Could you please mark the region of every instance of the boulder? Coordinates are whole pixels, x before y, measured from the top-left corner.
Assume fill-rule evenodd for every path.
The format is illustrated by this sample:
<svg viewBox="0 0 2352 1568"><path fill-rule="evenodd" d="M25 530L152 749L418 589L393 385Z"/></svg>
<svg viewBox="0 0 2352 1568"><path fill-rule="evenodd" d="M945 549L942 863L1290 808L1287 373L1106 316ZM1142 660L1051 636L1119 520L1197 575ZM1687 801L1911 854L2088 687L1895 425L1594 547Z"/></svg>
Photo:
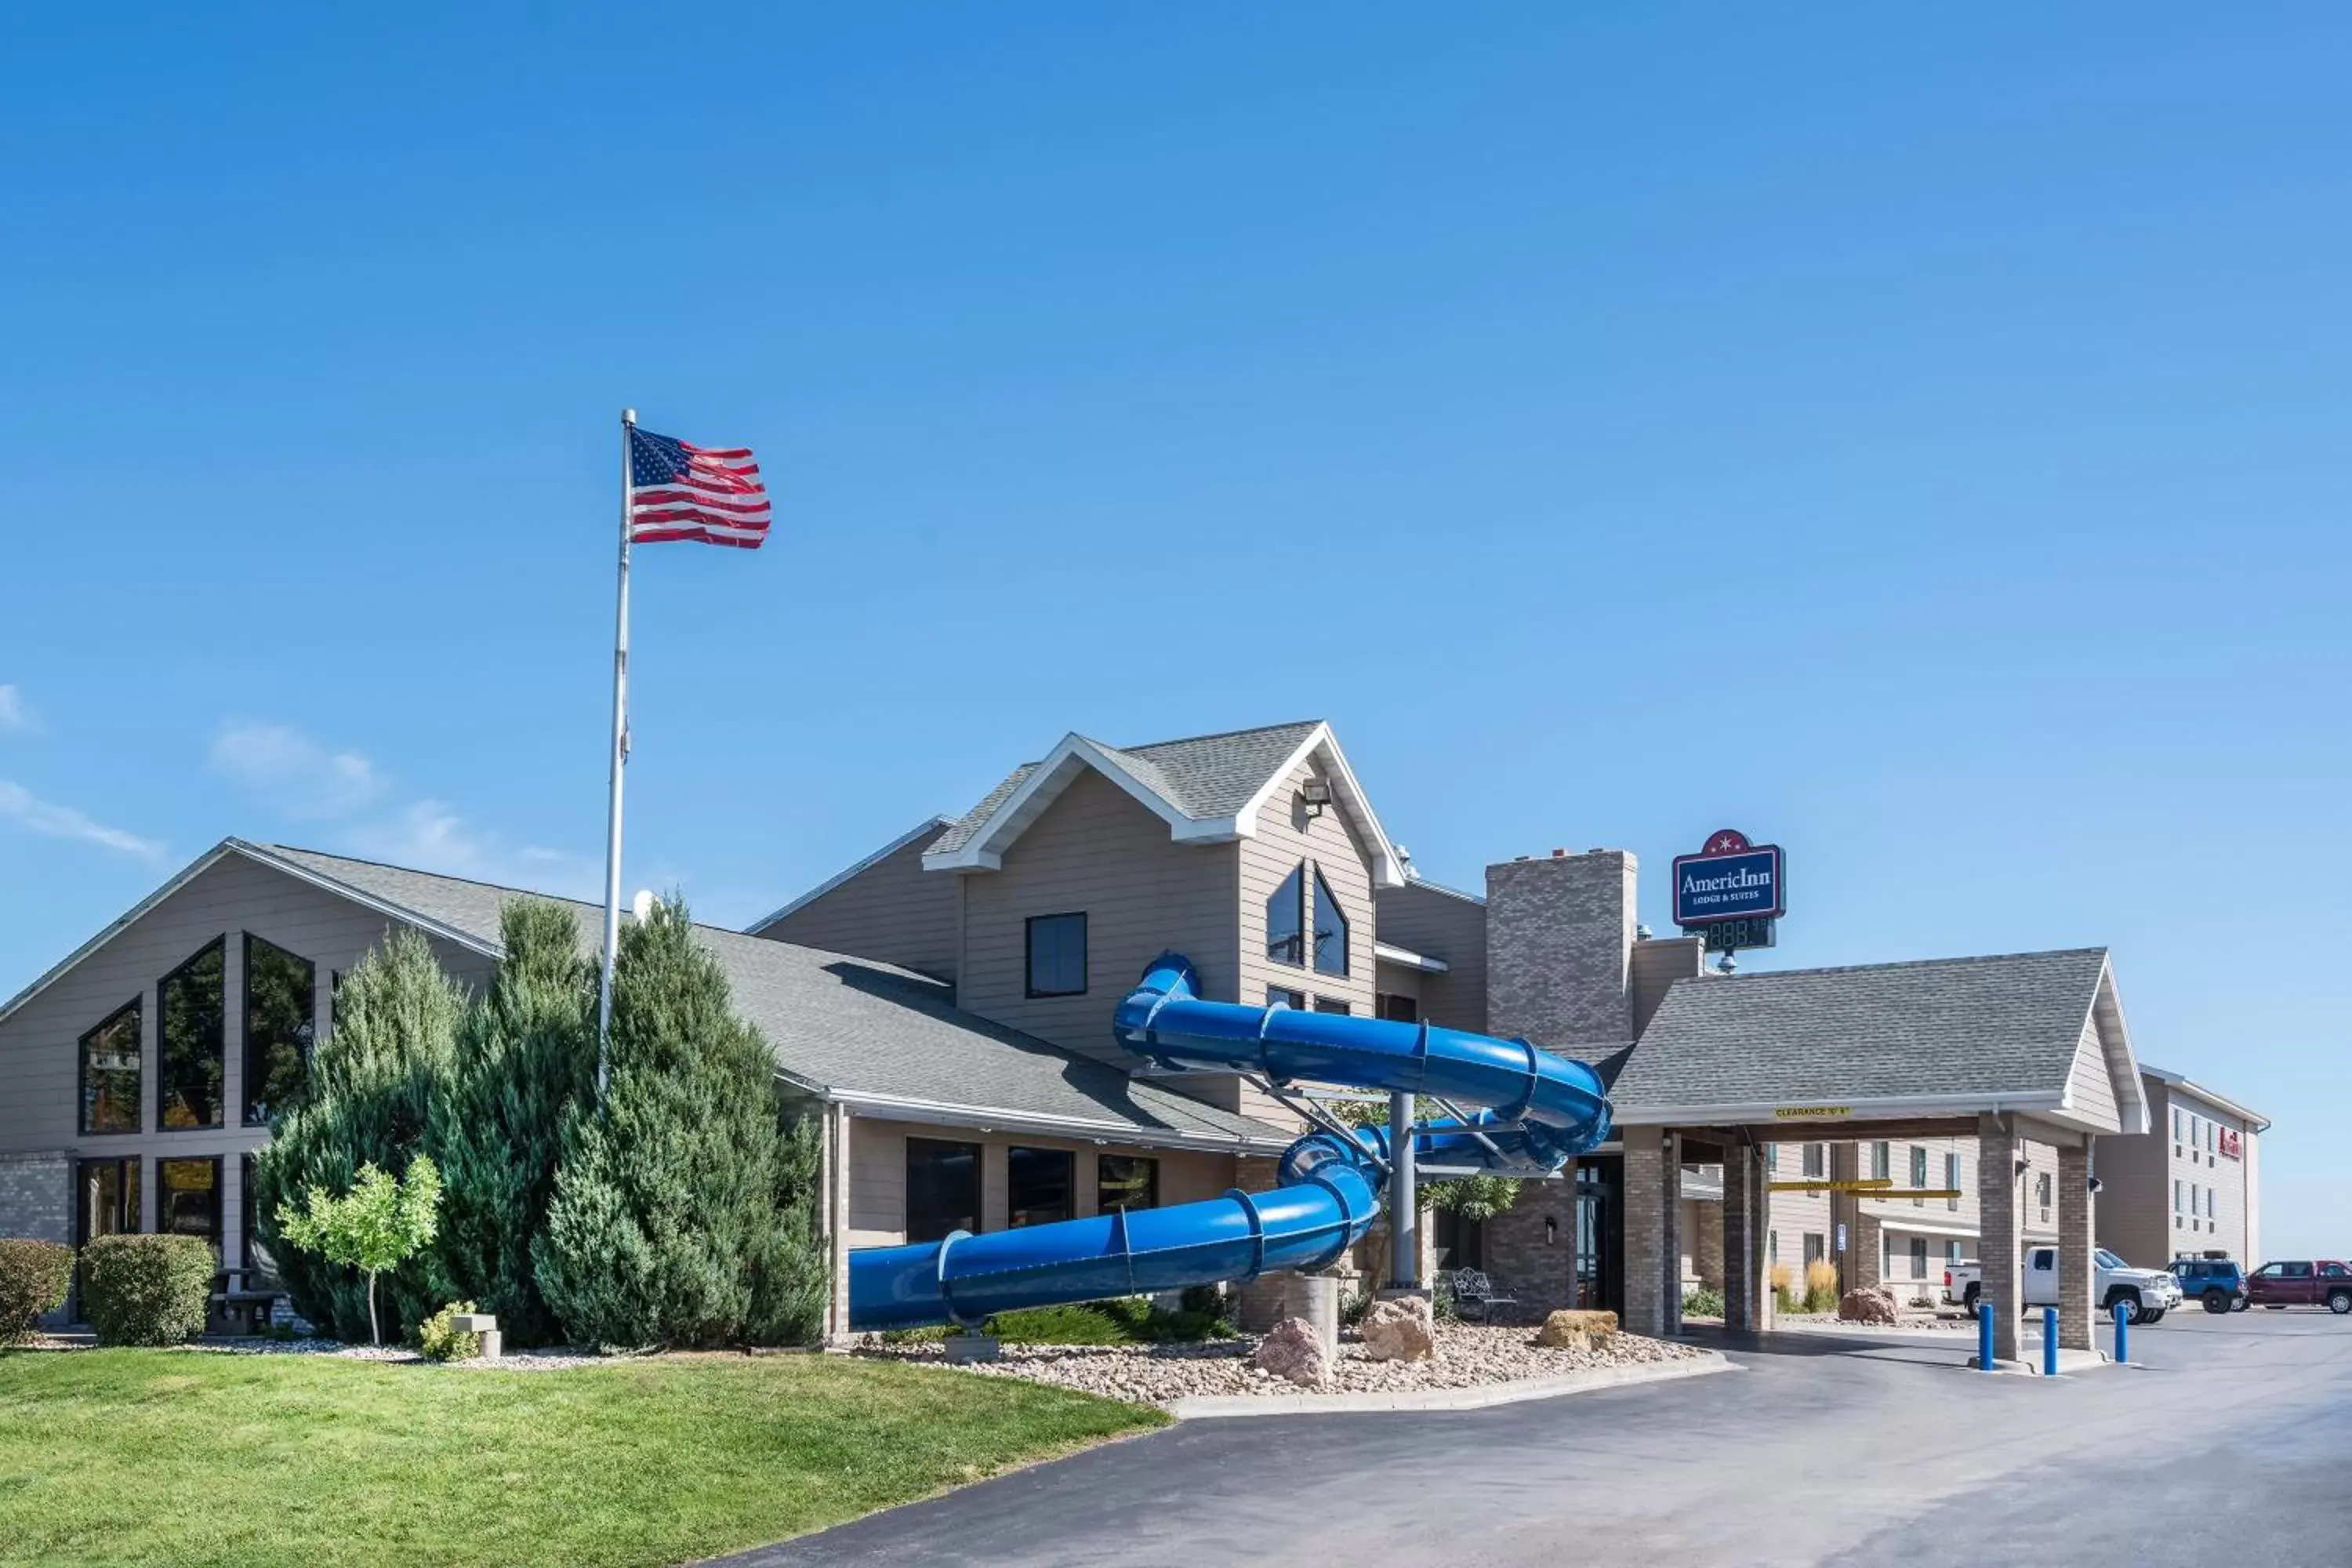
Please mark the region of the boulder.
<svg viewBox="0 0 2352 1568"><path fill-rule="evenodd" d="M1253 1365L1306 1388L1328 1387L1331 1373L1330 1357L1315 1326L1303 1318L1290 1318L1276 1325L1262 1340L1253 1356Z"/></svg>
<svg viewBox="0 0 2352 1568"><path fill-rule="evenodd" d="M1435 1359L1436 1352L1433 1320L1429 1300L1419 1295L1375 1301L1366 1310L1359 1328L1367 1352L1372 1360L1409 1362Z"/></svg>
<svg viewBox="0 0 2352 1568"><path fill-rule="evenodd" d="M1893 1326L1899 1321L1896 1301L1892 1292L1881 1287L1860 1287L1846 1292L1838 1302L1837 1318L1843 1321Z"/></svg>
<svg viewBox="0 0 2352 1568"><path fill-rule="evenodd" d="M1561 1310L1549 1313L1538 1334L1538 1344L1553 1348L1585 1348L1591 1340L1609 1336L1619 1331L1618 1317L1612 1310Z"/></svg>

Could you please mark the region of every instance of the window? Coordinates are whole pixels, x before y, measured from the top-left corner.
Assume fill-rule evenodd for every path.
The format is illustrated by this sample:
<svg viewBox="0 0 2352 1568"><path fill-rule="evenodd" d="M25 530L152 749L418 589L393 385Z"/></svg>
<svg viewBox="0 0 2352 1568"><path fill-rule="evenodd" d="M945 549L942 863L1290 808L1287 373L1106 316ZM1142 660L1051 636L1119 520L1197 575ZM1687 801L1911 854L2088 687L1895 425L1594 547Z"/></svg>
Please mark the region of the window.
<svg viewBox="0 0 2352 1568"><path fill-rule="evenodd" d="M2042 1210L2045 1219L2052 1204L2052 1174L2046 1171L2037 1173L2035 1184L2037 1205Z"/></svg>
<svg viewBox="0 0 2352 1568"><path fill-rule="evenodd" d="M138 1232L141 1222L140 1159L128 1158L79 1161L77 1167L78 1199L75 1226L75 1244L79 1250L99 1237ZM77 1287L86 1289L87 1277L78 1259L74 1277Z"/></svg>
<svg viewBox="0 0 2352 1568"><path fill-rule="evenodd" d="M1925 1147L1914 1145L1909 1150L1910 1180L1914 1189L1925 1189L1928 1179L1928 1152ZM1912 1200L1913 1207L1924 1206L1924 1198L1915 1196ZM1924 1248L1925 1243L1923 1238L1918 1245Z"/></svg>
<svg viewBox="0 0 2352 1568"><path fill-rule="evenodd" d="M225 938L211 942L159 984L159 1126L164 1130L214 1128L223 1125L225 991Z"/></svg>
<svg viewBox="0 0 2352 1568"><path fill-rule="evenodd" d="M1778 1256L1778 1240L1777 1230L1768 1231L1768 1264L1777 1264L1779 1260Z"/></svg>
<svg viewBox="0 0 2352 1568"><path fill-rule="evenodd" d="M2176 1154L2180 1152L2178 1146L2183 1142L2183 1111L2175 1106L2171 1110L2172 1138L2176 1144Z"/></svg>
<svg viewBox="0 0 2352 1568"><path fill-rule="evenodd" d="M79 1248L99 1237L138 1232L141 1218L140 1161L136 1157L115 1159L84 1160L78 1163L79 1199L76 1220L76 1244Z"/></svg>
<svg viewBox="0 0 2352 1568"><path fill-rule="evenodd" d="M90 1134L139 1131L141 1126L142 1002L135 998L81 1037L79 1049L80 1078L80 1132Z"/></svg>
<svg viewBox="0 0 2352 1568"><path fill-rule="evenodd" d="M2189 1117L2189 1142L2193 1149L2199 1144L2200 1137L2200 1119L2193 1113Z"/></svg>
<svg viewBox="0 0 2352 1568"><path fill-rule="evenodd" d="M1960 1198L1958 1194L1961 1189L1961 1165L1959 1153L1947 1152L1944 1163L1946 1188L1954 1194L1946 1199L1948 1210L1957 1212L1960 1207Z"/></svg>
<svg viewBox="0 0 2352 1568"><path fill-rule="evenodd" d="M1319 973L1340 976L1349 974L1349 925L1318 868L1313 874L1314 938L1313 967Z"/></svg>
<svg viewBox="0 0 2352 1568"><path fill-rule="evenodd" d="M1776 1172L1778 1168L1778 1144L1765 1144L1764 1149L1765 1166L1768 1172Z"/></svg>
<svg viewBox="0 0 2352 1568"><path fill-rule="evenodd" d="M1013 1227L1062 1222L1074 1216L1074 1155L1068 1151L1013 1146L1008 1150L1009 1224Z"/></svg>
<svg viewBox="0 0 2352 1568"><path fill-rule="evenodd" d="M976 1144L908 1137L906 1147L906 1211L908 1243L940 1240L955 1231L977 1232L980 1228L981 1148Z"/></svg>
<svg viewBox="0 0 2352 1568"><path fill-rule="evenodd" d="M1928 1245L1927 1238L1923 1236L1913 1236L1909 1241L1910 1277L1916 1280L1924 1280L1927 1276Z"/></svg>
<svg viewBox="0 0 2352 1568"><path fill-rule="evenodd" d="M2308 1279L2313 1277L2314 1270L2312 1263L2305 1261L2285 1263L2281 1267L2284 1277L2290 1279Z"/></svg>
<svg viewBox="0 0 2352 1568"><path fill-rule="evenodd" d="M1411 1023L1419 1022L1418 1004L1414 997L1382 993L1375 997L1375 1016L1383 1020Z"/></svg>
<svg viewBox="0 0 2352 1568"><path fill-rule="evenodd" d="M2263 1266L2254 1271L2253 1278L2269 1279L2283 1278L2287 1265L2277 1263L2270 1263Z"/></svg>
<svg viewBox="0 0 2352 1568"><path fill-rule="evenodd" d="M2206 1207L2205 1214L2209 1219L2217 1217L2216 1189L2209 1185L2205 1190Z"/></svg>
<svg viewBox="0 0 2352 1568"><path fill-rule="evenodd" d="M1883 1180L1891 1178L1891 1153L1889 1142L1878 1142L1872 1144L1872 1178Z"/></svg>
<svg viewBox="0 0 2352 1568"><path fill-rule="evenodd" d="M2206 1147L2209 1152L2215 1151L2218 1145L2218 1124L2209 1119L2205 1124L2206 1137Z"/></svg>
<svg viewBox="0 0 2352 1568"><path fill-rule="evenodd" d="M1806 1233L1803 1237L1803 1253L1805 1264L1809 1267L1814 1262L1822 1260L1825 1255L1825 1238L1821 1233Z"/></svg>
<svg viewBox="0 0 2352 1568"><path fill-rule="evenodd" d="M1313 1009L1316 1013L1345 1016L1351 1014L1352 1008L1349 1003L1342 999L1322 996L1314 998Z"/></svg>
<svg viewBox="0 0 2352 1568"><path fill-rule="evenodd" d="M217 1254L221 1239L221 1162L217 1157L158 1159L158 1233L199 1237L212 1243Z"/></svg>
<svg viewBox="0 0 2352 1568"><path fill-rule="evenodd" d="M1802 1173L1807 1178L1820 1178L1825 1174L1825 1145L1818 1143L1807 1143L1802 1146Z"/></svg>
<svg viewBox="0 0 2352 1568"><path fill-rule="evenodd" d="M2173 1194L2173 1210L2177 1216L2183 1212L2183 1192L2184 1184L2181 1179L2176 1178L2172 1182Z"/></svg>
<svg viewBox="0 0 2352 1568"><path fill-rule="evenodd" d="M247 1126L264 1126L296 1102L305 1083L315 1034L315 968L310 962L247 932L244 935L243 1120Z"/></svg>
<svg viewBox="0 0 2352 1568"><path fill-rule="evenodd" d="M241 1156L241 1265L247 1272L247 1289L268 1288L278 1284L278 1278L274 1258L257 1237L256 1223L258 1207L256 1156L250 1152Z"/></svg>
<svg viewBox="0 0 2352 1568"><path fill-rule="evenodd" d="M1087 983L1087 914L1081 912L1031 917L1026 922L1027 995L1032 998L1083 995Z"/></svg>
<svg viewBox="0 0 2352 1568"><path fill-rule="evenodd" d="M1279 987L1269 987L1266 993L1266 1005L1271 1007L1286 1007L1295 1010L1305 1010L1307 1003L1306 994L1301 991Z"/></svg>
<svg viewBox="0 0 2352 1568"><path fill-rule="evenodd" d="M1304 966L1303 921L1305 861L1301 862L1286 877L1266 902L1266 955L1272 961L1295 966Z"/></svg>
<svg viewBox="0 0 2352 1568"><path fill-rule="evenodd" d="M1154 1158L1105 1154L1098 1157L1098 1212L1155 1208L1159 1203L1159 1162Z"/></svg>
<svg viewBox="0 0 2352 1568"><path fill-rule="evenodd" d="M1963 1243L1957 1239L1947 1240L1946 1246L1945 1259L1948 1265L1956 1265L1964 1261Z"/></svg>

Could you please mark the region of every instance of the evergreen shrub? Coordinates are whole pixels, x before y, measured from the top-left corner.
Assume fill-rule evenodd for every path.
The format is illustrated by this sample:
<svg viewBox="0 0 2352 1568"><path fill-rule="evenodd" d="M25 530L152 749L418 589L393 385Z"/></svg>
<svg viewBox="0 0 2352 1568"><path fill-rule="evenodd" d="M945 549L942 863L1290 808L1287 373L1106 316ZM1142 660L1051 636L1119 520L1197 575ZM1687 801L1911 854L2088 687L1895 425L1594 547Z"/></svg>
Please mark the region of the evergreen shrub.
<svg viewBox="0 0 2352 1568"><path fill-rule="evenodd" d="M102 1345L171 1345L193 1339L204 1331L217 1260L209 1243L198 1237L166 1234L119 1234L94 1238L84 1249L84 1313Z"/></svg>

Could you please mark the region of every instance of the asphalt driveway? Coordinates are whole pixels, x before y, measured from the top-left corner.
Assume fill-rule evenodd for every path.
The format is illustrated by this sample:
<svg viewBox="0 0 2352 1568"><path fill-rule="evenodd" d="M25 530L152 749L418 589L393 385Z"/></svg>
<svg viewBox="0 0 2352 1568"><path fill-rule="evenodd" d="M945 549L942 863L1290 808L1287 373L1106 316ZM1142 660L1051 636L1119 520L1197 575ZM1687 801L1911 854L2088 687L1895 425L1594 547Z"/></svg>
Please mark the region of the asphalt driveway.
<svg viewBox="0 0 2352 1568"><path fill-rule="evenodd" d="M1795 1334L1726 1345L1741 1370L1716 1376L1468 1412L1205 1421L1108 1447L737 1559L738 1563L1202 1564L1373 1555L1387 1568L1621 1562L1665 1553L1692 1563L1883 1563L2192 1560L2202 1553L2273 1565L2352 1562L2352 1321L2304 1313L2210 1316L2190 1310L2132 1334L2137 1368L2109 1368L2054 1382L1964 1371L1972 1335L1931 1344Z"/></svg>

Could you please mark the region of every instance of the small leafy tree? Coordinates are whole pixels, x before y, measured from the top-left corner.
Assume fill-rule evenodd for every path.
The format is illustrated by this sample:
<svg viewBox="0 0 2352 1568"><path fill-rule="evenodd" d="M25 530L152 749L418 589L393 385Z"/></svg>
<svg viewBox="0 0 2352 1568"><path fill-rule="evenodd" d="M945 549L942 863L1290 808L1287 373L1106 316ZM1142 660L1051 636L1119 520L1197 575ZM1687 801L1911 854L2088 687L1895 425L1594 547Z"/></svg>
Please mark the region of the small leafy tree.
<svg viewBox="0 0 2352 1568"><path fill-rule="evenodd" d="M308 1191L303 1210L283 1204L275 1215L279 1233L290 1246L320 1254L331 1263L358 1270L364 1276L372 1343L383 1344L376 1299L378 1275L399 1266L432 1242L436 1229L436 1211L443 1189L439 1173L429 1156L418 1155L403 1178L394 1178L371 1163L362 1166L349 1194L337 1197L316 1186Z"/></svg>
<svg viewBox="0 0 2352 1568"><path fill-rule="evenodd" d="M335 995L331 1032L314 1047L308 1090L299 1106L273 1122L274 1137L257 1160L257 1226L301 1316L346 1341L380 1329L374 1296L351 1270L319 1255L287 1247L275 1217L314 1188L348 1193L364 1165L399 1172L423 1152L435 1087L447 1072L467 1008L466 994L442 968L425 937L401 926L344 974ZM419 1321L448 1297L436 1290L429 1259L420 1254L383 1279L381 1292L395 1330Z"/></svg>
<svg viewBox="0 0 2352 1568"><path fill-rule="evenodd" d="M489 987L459 1032L452 1068L436 1089L425 1142L444 1174L446 1188L435 1254L441 1276L438 1296L477 1301L498 1317L511 1344L541 1344L554 1337L559 1329L536 1283L531 1247L544 1231L554 1192L564 1112L593 1091L594 969L582 954L577 922L570 909L541 900L516 900L501 910L502 959Z"/></svg>

